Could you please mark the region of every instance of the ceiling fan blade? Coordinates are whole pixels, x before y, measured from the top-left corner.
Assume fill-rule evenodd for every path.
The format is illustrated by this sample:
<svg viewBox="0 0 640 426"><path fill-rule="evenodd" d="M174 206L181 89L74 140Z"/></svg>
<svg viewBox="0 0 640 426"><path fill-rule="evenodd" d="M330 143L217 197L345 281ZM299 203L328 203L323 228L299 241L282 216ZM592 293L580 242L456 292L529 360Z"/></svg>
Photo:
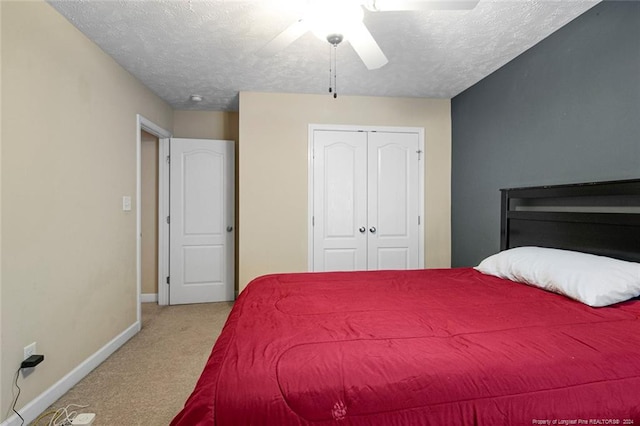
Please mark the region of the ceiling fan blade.
<svg viewBox="0 0 640 426"><path fill-rule="evenodd" d="M373 11L419 11L442 10L469 10L475 8L480 0L365 0L365 6L368 10Z"/></svg>
<svg viewBox="0 0 640 426"><path fill-rule="evenodd" d="M380 68L388 63L388 60L363 22L360 22L353 27L348 36L348 40L356 52L360 57L368 69L372 70Z"/></svg>
<svg viewBox="0 0 640 426"><path fill-rule="evenodd" d="M268 43L256 53L260 56L267 57L275 54L284 49L303 35L309 30L307 26L302 19L291 25Z"/></svg>

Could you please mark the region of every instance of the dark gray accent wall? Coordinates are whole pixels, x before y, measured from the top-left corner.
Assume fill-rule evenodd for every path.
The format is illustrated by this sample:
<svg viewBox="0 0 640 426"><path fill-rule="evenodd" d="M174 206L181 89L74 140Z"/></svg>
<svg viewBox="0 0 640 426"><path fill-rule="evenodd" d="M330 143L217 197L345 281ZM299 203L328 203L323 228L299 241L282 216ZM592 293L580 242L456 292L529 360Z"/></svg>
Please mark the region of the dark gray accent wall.
<svg viewBox="0 0 640 426"><path fill-rule="evenodd" d="M607 1L597 5L486 78L452 99L452 266L471 266L499 250L500 210L500 188L640 178L640 1Z"/></svg>

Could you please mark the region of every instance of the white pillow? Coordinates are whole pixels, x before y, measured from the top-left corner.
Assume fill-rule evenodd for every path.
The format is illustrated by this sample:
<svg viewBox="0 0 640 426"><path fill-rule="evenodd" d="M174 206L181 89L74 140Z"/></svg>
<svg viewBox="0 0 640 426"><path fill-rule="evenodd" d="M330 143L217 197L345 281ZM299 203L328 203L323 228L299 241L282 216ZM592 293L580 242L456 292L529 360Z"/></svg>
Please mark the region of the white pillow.
<svg viewBox="0 0 640 426"><path fill-rule="evenodd" d="M627 300L640 295L640 263L628 262L606 257L571 251L537 247L520 247L500 252L483 260L475 269L483 273L538 287L550 291L564 295L593 307L601 307Z"/></svg>

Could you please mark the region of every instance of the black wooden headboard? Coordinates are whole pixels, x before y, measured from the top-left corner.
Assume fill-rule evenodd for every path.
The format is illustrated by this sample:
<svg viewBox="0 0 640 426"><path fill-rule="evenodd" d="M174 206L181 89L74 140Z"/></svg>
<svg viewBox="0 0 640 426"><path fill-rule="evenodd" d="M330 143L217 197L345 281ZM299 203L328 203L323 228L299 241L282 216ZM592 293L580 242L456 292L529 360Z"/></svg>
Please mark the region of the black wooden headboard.
<svg viewBox="0 0 640 426"><path fill-rule="evenodd" d="M573 250L602 255L625 260L640 262L640 179L564 185L501 189L501 250L522 246L538 246Z"/></svg>

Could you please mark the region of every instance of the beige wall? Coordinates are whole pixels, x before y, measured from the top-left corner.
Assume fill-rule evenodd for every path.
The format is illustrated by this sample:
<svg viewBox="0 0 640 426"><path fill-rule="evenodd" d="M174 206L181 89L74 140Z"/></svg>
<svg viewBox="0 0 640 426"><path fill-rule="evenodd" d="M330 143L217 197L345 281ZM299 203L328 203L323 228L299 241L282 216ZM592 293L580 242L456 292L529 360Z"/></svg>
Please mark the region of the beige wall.
<svg viewBox="0 0 640 426"><path fill-rule="evenodd" d="M142 130L141 139L141 231L142 235L141 246L141 294L158 294L158 288L158 174L158 138Z"/></svg>
<svg viewBox="0 0 640 426"><path fill-rule="evenodd" d="M35 341L39 352L45 354L45 362L21 382L22 391L18 408L44 391L136 321L136 201L136 113L140 113L157 124L172 130L172 109L85 37L49 5L43 1L11 2L2 1L2 99L1 218L2 240L1 291L2 337L0 391L2 401L0 418L5 418L10 411L12 379L21 360L24 346ZM122 195L132 195L134 210L122 212Z"/></svg>
<svg viewBox="0 0 640 426"><path fill-rule="evenodd" d="M308 239L307 235L308 181L308 124L349 124L358 125L424 127L425 133L425 266L430 267L448 267L450 263L450 203L451 135L450 100L438 99L360 97L340 96L336 100L328 95L304 95L242 92L240 96L239 196L239 286L242 290L251 279L266 273L306 271L308 267Z"/></svg>
<svg viewBox="0 0 640 426"><path fill-rule="evenodd" d="M212 139L231 140L238 141L238 112L206 111L174 111L174 136L178 138L195 138Z"/></svg>

